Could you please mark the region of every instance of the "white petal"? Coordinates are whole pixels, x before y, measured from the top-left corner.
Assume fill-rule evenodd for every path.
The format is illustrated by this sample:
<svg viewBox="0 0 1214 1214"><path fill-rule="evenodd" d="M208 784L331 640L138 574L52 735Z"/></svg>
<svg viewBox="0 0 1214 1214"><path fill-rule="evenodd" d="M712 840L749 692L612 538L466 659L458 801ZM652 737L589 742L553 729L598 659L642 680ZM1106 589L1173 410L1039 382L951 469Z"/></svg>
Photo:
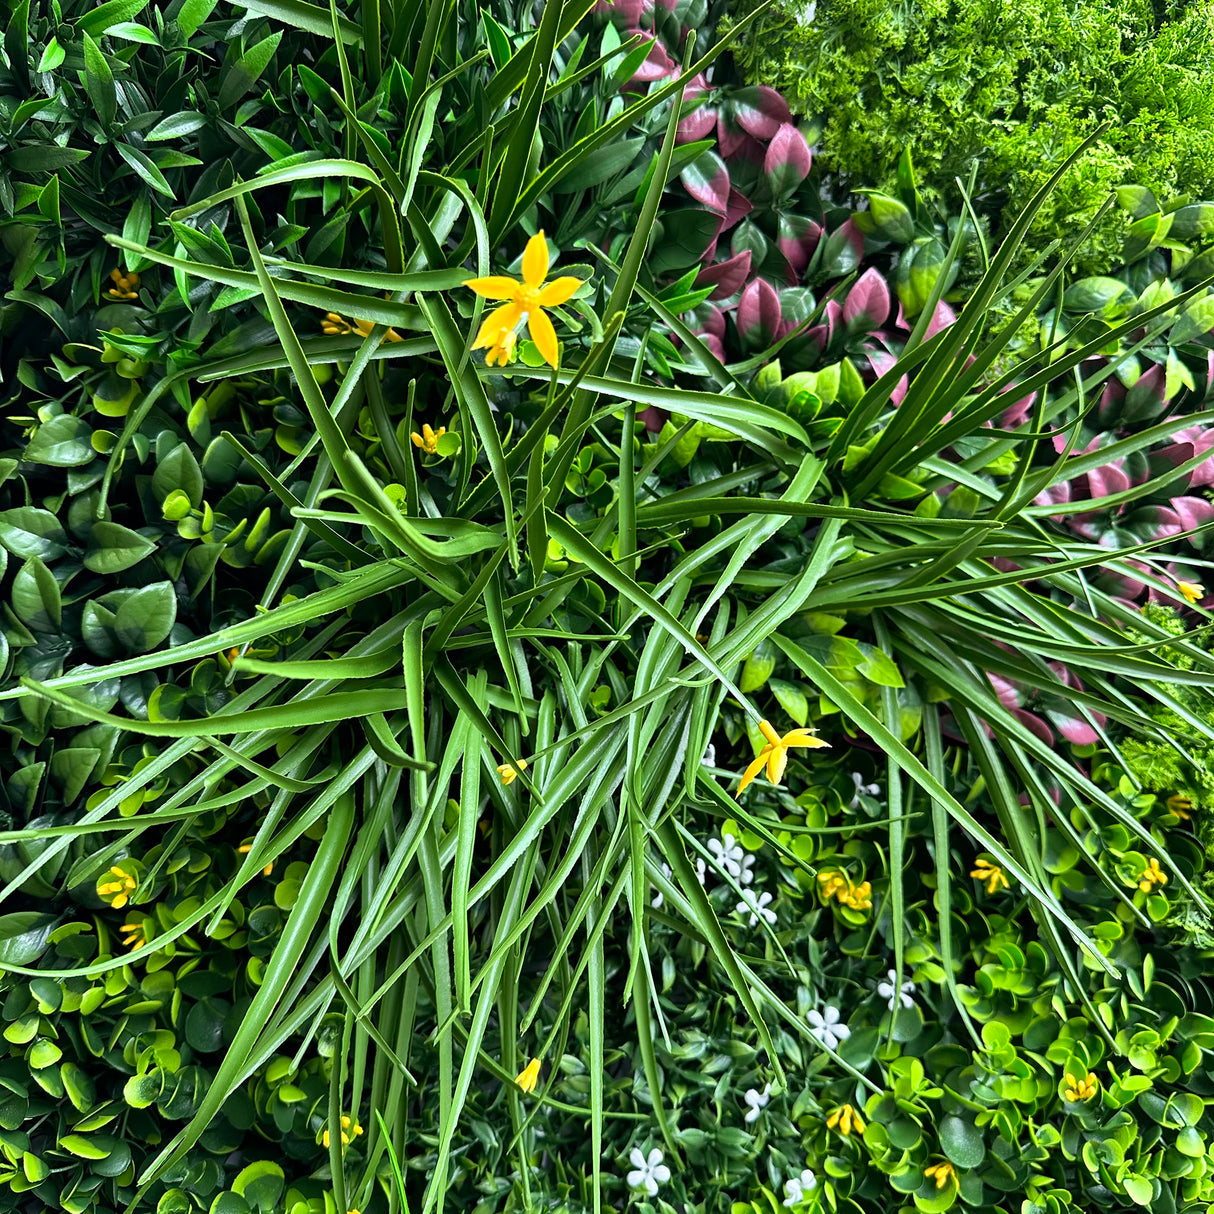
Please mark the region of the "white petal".
<svg viewBox="0 0 1214 1214"><path fill-rule="evenodd" d="M747 1124L753 1123L759 1116L759 1110L757 1107L749 1110L744 1117L744 1122Z"/></svg>
<svg viewBox="0 0 1214 1214"><path fill-rule="evenodd" d="M649 1152L648 1161L649 1168L654 1168L663 1162L664 1156L662 1150L655 1147Z"/></svg>
<svg viewBox="0 0 1214 1214"><path fill-rule="evenodd" d="M628 1172L626 1179L629 1186L633 1188L639 1187L647 1178L649 1172L637 1170Z"/></svg>
<svg viewBox="0 0 1214 1214"><path fill-rule="evenodd" d="M671 1178L671 1172L669 1167L663 1164L659 1164L653 1171L652 1175L657 1182L662 1183L668 1182Z"/></svg>
<svg viewBox="0 0 1214 1214"><path fill-rule="evenodd" d="M807 1018L813 1027L820 1029L825 1027L825 1022L820 1012L815 1009L809 1011Z"/></svg>
<svg viewBox="0 0 1214 1214"><path fill-rule="evenodd" d="M850 1028L845 1024L840 1024L834 1027L833 1032L838 1040L847 1040L850 1036Z"/></svg>
<svg viewBox="0 0 1214 1214"><path fill-rule="evenodd" d="M833 1025L839 1021L840 1017L840 1013L838 1008L832 1005L827 1005L823 1011L824 1022L829 1025Z"/></svg>
<svg viewBox="0 0 1214 1214"><path fill-rule="evenodd" d="M629 1158L630 1162L637 1168L642 1168L646 1167L646 1161L645 1156L641 1149L634 1147L631 1152Z"/></svg>
<svg viewBox="0 0 1214 1214"><path fill-rule="evenodd" d="M656 1196L659 1188L657 1180L650 1176L645 1180L645 1187L646 1191L649 1196Z"/></svg>
<svg viewBox="0 0 1214 1214"><path fill-rule="evenodd" d="M799 1183L802 1189L808 1190L813 1188L816 1184L816 1176L810 1169L806 1169L802 1172Z"/></svg>

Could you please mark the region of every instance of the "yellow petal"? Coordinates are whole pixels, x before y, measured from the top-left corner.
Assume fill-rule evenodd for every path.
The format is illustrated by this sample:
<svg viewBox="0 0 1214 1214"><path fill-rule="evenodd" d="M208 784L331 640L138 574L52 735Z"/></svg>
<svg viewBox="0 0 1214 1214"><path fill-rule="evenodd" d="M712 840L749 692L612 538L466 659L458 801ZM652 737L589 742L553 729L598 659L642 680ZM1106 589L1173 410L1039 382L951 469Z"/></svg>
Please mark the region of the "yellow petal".
<svg viewBox="0 0 1214 1214"><path fill-rule="evenodd" d="M765 719L760 721L759 726L760 731L767 742L774 746L780 744L781 740L771 723Z"/></svg>
<svg viewBox="0 0 1214 1214"><path fill-rule="evenodd" d="M767 762L767 772L768 778L772 784L778 785L786 768L788 757L786 748L782 745L780 746L772 747Z"/></svg>
<svg viewBox="0 0 1214 1214"><path fill-rule="evenodd" d="M493 300L513 300L520 284L514 279L503 276L490 276L467 280L461 285L472 290L482 297Z"/></svg>
<svg viewBox="0 0 1214 1214"><path fill-rule="evenodd" d="M543 229L529 240L523 254L522 265L522 275L524 285L534 290L540 288L546 278L549 267L549 255Z"/></svg>
<svg viewBox="0 0 1214 1214"><path fill-rule="evenodd" d="M582 284L582 280L571 276L564 276L556 279L544 286L538 293L537 301L541 307L552 307L561 305L569 300Z"/></svg>
<svg viewBox="0 0 1214 1214"><path fill-rule="evenodd" d="M797 747L814 748L829 747L828 743L816 736L811 729L793 729L782 740L783 745L787 747Z"/></svg>
<svg viewBox="0 0 1214 1214"><path fill-rule="evenodd" d="M482 323L472 348L479 349L501 344L502 338L518 324L523 310L515 303L508 303L490 313Z"/></svg>
<svg viewBox="0 0 1214 1214"><path fill-rule="evenodd" d="M765 747L744 772L735 795L739 796L744 789L752 782L767 761L767 757L770 747Z"/></svg>
<svg viewBox="0 0 1214 1214"><path fill-rule="evenodd" d="M558 366L559 348L555 331L551 321L543 310L537 307L529 313L528 326L531 338L545 361L554 368Z"/></svg>
<svg viewBox="0 0 1214 1214"><path fill-rule="evenodd" d="M533 1058L519 1075L515 1079L515 1084L527 1093L533 1092L536 1086L541 1066L540 1059Z"/></svg>

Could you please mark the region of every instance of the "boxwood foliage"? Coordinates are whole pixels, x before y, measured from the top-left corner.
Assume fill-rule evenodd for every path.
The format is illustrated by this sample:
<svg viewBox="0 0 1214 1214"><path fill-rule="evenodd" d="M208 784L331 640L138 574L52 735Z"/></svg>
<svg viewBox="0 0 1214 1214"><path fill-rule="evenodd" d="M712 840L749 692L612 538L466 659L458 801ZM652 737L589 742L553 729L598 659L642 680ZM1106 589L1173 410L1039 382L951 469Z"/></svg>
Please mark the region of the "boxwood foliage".
<svg viewBox="0 0 1214 1214"><path fill-rule="evenodd" d="M1213 1009L1194 960L1208 945L1201 812L1185 781L1136 779L1127 744L1142 739L1191 765L1213 736L1201 608L1157 562L1177 531L1102 544L1057 527L1033 499L1154 439L1072 458L1095 399L1132 354L1161 351L1205 284L1181 282L1043 350L986 323L1009 305L1009 243L951 324L908 331L877 376L789 383L769 349L723 364L682 320L713 288L647 272L645 254L668 185L712 148L680 142L674 55L705 71L703 8L392 6L145 6L29 12L25 53L4 44L15 94L64 99L23 116L40 139L89 154L14 187L11 233L36 232L3 316L11 357L0 537L5 555L1 966L0 1177L16 1210L238 1214L545 1209L778 1207L796 1176L805 1208L982 1208L1207 1204L1204 1100ZM559 273L586 280L556 317L563 366L548 369L525 339L509 367L492 369L467 350L477 322L467 276L519 271L527 237L543 228ZM784 783L731 797L767 717L786 730L814 722L832 752L795 751ZM209 124L175 134L203 165L156 160L173 202L134 169L121 147L192 106ZM137 178L150 192L146 235L92 204ZM1179 608L1143 613L1093 579L1132 573ZM1174 464L1150 467L1106 507L1153 501L1177 476ZM1191 420L1209 385L1192 372L1168 403ZM955 235L921 310L932 317L961 246ZM1182 330L1176 360L1200 370L1209 335ZM192 98L148 113L199 60ZM826 299L808 302L796 325L832 325ZM1012 381L1032 404L1000 427ZM1023 300L1022 322L1036 316L1057 277ZM232 148L202 156L204 130ZM514 1080L540 1061L534 1093ZM91 157L111 167L87 189Z"/></svg>
<svg viewBox="0 0 1214 1214"><path fill-rule="evenodd" d="M1206 0L1176 4L1129 0L1095 6L1043 0L996 4L973 0L948 5L925 0L891 6L870 0L824 0L816 5L779 4L765 16L737 52L747 80L784 90L797 113L813 118L821 129L821 161L847 185L890 189L900 154L910 148L932 195L958 206L957 176L965 183L978 167L977 205L1004 232L1058 161L1103 122L1110 124L1090 153L1061 181L1025 251L1042 250L1051 239L1073 240L1116 186L1138 184L1167 196L1209 197L1214 191L1214 6ZM1107 217L1078 256L1084 273L1099 273L1114 260L1122 236L1116 214Z"/></svg>

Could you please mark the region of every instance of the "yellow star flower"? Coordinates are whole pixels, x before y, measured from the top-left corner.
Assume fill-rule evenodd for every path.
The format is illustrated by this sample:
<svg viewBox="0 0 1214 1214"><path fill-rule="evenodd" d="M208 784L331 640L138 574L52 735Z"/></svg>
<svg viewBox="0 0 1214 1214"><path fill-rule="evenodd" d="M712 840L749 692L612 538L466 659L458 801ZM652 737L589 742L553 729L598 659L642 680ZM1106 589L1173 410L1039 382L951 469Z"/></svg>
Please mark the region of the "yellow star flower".
<svg viewBox="0 0 1214 1214"><path fill-rule="evenodd" d="M1167 883L1168 877L1161 869L1157 859L1151 857L1146 868L1138 875L1138 889L1145 893L1150 893L1156 885L1162 886Z"/></svg>
<svg viewBox="0 0 1214 1214"><path fill-rule="evenodd" d="M826 742L814 736L814 730L806 728L795 729L781 737L766 719L760 722L759 728L767 742L742 776L735 795L739 796L765 765L769 781L775 785L779 784L786 767L789 750L793 748L818 748L830 746Z"/></svg>
<svg viewBox="0 0 1214 1214"><path fill-rule="evenodd" d="M419 448L425 453L432 455L437 454L437 441L446 434L446 428L441 426L436 430L431 428L430 424L423 424L421 433L412 432L410 437L413 444Z"/></svg>
<svg viewBox="0 0 1214 1214"><path fill-rule="evenodd" d="M1202 584L1180 579L1176 584L1180 593L1187 602L1191 605L1198 603L1200 599L1204 597L1205 592Z"/></svg>
<svg viewBox="0 0 1214 1214"><path fill-rule="evenodd" d="M522 1072L515 1077L515 1084L526 1093L533 1093L536 1087L542 1063L539 1058L532 1058Z"/></svg>
<svg viewBox="0 0 1214 1214"><path fill-rule="evenodd" d="M826 1124L829 1129L837 1129L845 1137L849 1137L853 1131L859 1136L863 1136L865 1128L863 1121L851 1104L845 1104L835 1109L826 1119Z"/></svg>
<svg viewBox="0 0 1214 1214"><path fill-rule="evenodd" d="M526 323L531 339L546 362L555 369L559 356L559 346L554 328L544 309L558 306L568 301L581 285L581 279L567 275L545 283L549 268L549 255L542 229L528 241L522 258L522 282L502 275L467 280L462 284L486 299L508 301L492 312L482 323L472 349L488 349L487 365L505 365L512 358L519 330Z"/></svg>
<svg viewBox="0 0 1214 1214"><path fill-rule="evenodd" d="M1096 1094L1099 1086L1097 1078L1094 1073L1090 1072L1082 1079L1078 1079L1068 1074L1064 1080L1064 1098L1069 1102L1086 1101Z"/></svg>
<svg viewBox="0 0 1214 1214"><path fill-rule="evenodd" d="M364 338L369 336L375 326L375 322L356 318L351 322L347 321L339 314L331 312L326 314L321 324L322 333L326 335L349 335L356 332ZM404 339L392 328L388 328L381 342L400 342Z"/></svg>
<svg viewBox="0 0 1214 1214"><path fill-rule="evenodd" d="M253 839L246 839L237 849L238 853L243 854L247 854L252 850ZM265 876L270 876L273 868L273 861L264 866L262 871Z"/></svg>
<svg viewBox="0 0 1214 1214"><path fill-rule="evenodd" d="M110 868L109 873L116 879L103 883L99 882L96 888L97 895L104 901L108 902L113 909L121 909L127 905L131 895L137 888L138 883L135 877L120 867L116 865Z"/></svg>
<svg viewBox="0 0 1214 1214"><path fill-rule="evenodd" d="M1170 811L1182 820L1190 820L1193 803L1191 797L1182 793L1177 793L1167 797L1166 804Z"/></svg>
<svg viewBox="0 0 1214 1214"><path fill-rule="evenodd" d="M139 275L133 272L125 273L116 267L109 276L114 286L106 290L104 294L108 298L114 300L128 301L138 299L137 292L140 281Z"/></svg>
<svg viewBox="0 0 1214 1214"><path fill-rule="evenodd" d="M123 939L124 946L133 951L143 947L148 943L145 928L145 919L141 918L139 920L125 923L118 929L124 934Z"/></svg>
<svg viewBox="0 0 1214 1214"><path fill-rule="evenodd" d="M924 1169L924 1177L934 1178L936 1187L939 1190L944 1188L951 1180L955 1180L957 1176L956 1168L950 1162L942 1162Z"/></svg>
<svg viewBox="0 0 1214 1214"><path fill-rule="evenodd" d="M520 759L512 763L498 765L497 770L504 786L510 786L521 772L526 769L528 762L524 759Z"/></svg>
<svg viewBox="0 0 1214 1214"><path fill-rule="evenodd" d="M975 861L975 867L970 874L972 878L985 883L988 895L993 895L1001 889L1009 888L1009 881L1001 868L992 864L984 858L980 858Z"/></svg>

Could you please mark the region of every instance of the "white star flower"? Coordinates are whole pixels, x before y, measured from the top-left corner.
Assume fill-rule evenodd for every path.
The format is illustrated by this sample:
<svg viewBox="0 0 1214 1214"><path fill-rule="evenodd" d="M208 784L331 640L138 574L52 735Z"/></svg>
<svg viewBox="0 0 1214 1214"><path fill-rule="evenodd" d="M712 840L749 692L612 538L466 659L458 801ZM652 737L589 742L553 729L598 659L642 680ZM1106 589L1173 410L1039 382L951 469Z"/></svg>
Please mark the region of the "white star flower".
<svg viewBox="0 0 1214 1214"><path fill-rule="evenodd" d="M837 1050L839 1044L850 1036L850 1030L846 1024L841 1022L839 1009L832 1005L827 1005L820 1014L816 1009L809 1012L807 1018L810 1024L812 1033L819 1042L831 1049Z"/></svg>
<svg viewBox="0 0 1214 1214"><path fill-rule="evenodd" d="M753 854L748 853L743 856L741 863L741 870L738 876L739 885L749 885L753 883L755 875L753 870L756 858Z"/></svg>
<svg viewBox="0 0 1214 1214"><path fill-rule="evenodd" d="M900 989L896 988L897 972L893 969L889 969L887 981L880 982L877 987L878 995L886 999L889 1010L893 1011L899 1002L905 1008L911 1008L915 1006L913 996L916 990L915 982L908 980L902 983Z"/></svg>
<svg viewBox="0 0 1214 1214"><path fill-rule="evenodd" d="M760 892L753 889L747 889L742 892L742 900L736 906L735 911L740 915L749 915L749 926L754 927L761 917L769 924L774 925L778 919L775 912L769 908L773 895L769 892Z"/></svg>
<svg viewBox="0 0 1214 1214"><path fill-rule="evenodd" d="M875 797L879 797L881 793L881 786L877 783L865 784L862 775L858 772L851 772L851 777L855 786L855 793L849 805L849 809L855 809L859 807L861 794Z"/></svg>
<svg viewBox="0 0 1214 1214"><path fill-rule="evenodd" d="M713 838L708 841L707 847L715 858L716 866L728 875L736 879L741 875L745 852L731 833L725 833L720 840Z"/></svg>
<svg viewBox="0 0 1214 1214"><path fill-rule="evenodd" d="M744 1101L749 1107L744 1119L746 1124L751 1124L758 1118L762 1109L768 1104L770 1095L770 1084L766 1084L761 1092L756 1089L748 1089L744 1095Z"/></svg>
<svg viewBox="0 0 1214 1214"><path fill-rule="evenodd" d="M802 1203L816 1185L816 1176L809 1168L802 1170L799 1177L793 1177L785 1181L783 1205L788 1208Z"/></svg>
<svg viewBox="0 0 1214 1214"><path fill-rule="evenodd" d="M671 1179L671 1171L663 1162L663 1152L655 1146L646 1157L640 1148L633 1148L628 1159L633 1165L633 1170L629 1171L626 1178L629 1186L635 1189L643 1188L650 1197L657 1195L659 1186Z"/></svg>

